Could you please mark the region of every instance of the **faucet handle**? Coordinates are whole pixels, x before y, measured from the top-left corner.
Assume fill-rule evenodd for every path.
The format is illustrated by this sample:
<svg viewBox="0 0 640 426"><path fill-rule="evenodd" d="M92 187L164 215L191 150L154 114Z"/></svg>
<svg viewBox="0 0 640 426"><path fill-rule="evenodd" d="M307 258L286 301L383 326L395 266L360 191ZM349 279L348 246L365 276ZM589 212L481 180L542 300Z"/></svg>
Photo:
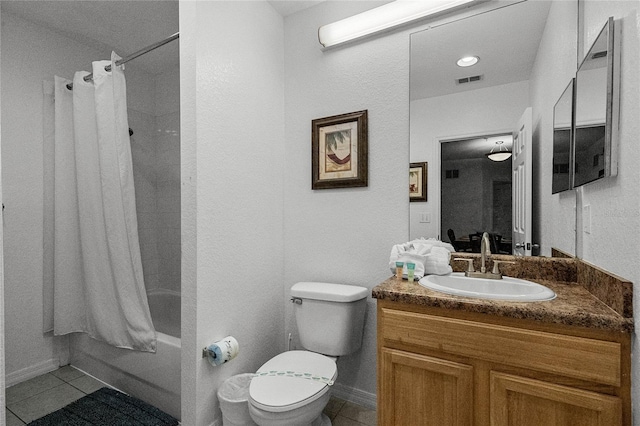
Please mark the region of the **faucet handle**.
<svg viewBox="0 0 640 426"><path fill-rule="evenodd" d="M473 264L474 259L470 258L455 258L452 260L457 261L467 261L468 263L467 271L465 272L475 272L475 270Z"/></svg>
<svg viewBox="0 0 640 426"><path fill-rule="evenodd" d="M501 275L500 269L499 268L499 264L503 263L506 264L514 264L517 262L512 261L494 260L493 263L493 268L492 273L497 275Z"/></svg>

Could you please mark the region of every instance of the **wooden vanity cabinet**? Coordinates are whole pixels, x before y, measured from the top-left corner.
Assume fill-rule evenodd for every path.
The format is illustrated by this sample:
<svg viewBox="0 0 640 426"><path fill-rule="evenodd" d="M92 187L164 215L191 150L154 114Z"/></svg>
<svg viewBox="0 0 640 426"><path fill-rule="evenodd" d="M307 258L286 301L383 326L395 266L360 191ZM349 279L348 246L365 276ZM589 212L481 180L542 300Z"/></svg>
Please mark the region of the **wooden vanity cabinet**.
<svg viewBox="0 0 640 426"><path fill-rule="evenodd" d="M631 425L630 380L630 335L626 333L538 323L481 314L378 300L378 425L463 426L558 426L562 425L601 426Z"/></svg>

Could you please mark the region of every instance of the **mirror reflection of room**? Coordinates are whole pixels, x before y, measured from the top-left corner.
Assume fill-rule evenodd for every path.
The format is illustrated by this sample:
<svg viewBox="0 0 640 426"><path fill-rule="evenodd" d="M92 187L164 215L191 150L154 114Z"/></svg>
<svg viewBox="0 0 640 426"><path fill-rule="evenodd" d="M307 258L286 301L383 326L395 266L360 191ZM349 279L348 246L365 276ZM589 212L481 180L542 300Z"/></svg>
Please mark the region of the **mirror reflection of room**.
<svg viewBox="0 0 640 426"><path fill-rule="evenodd" d="M449 240L456 251L465 251L480 252L479 238L484 231L490 233L493 253L511 254L512 202L512 174L510 156L504 155L512 150L512 134L506 134L450 141L441 143L441 234L444 240ZM502 153L503 157L494 162L487 154L492 151Z"/></svg>
<svg viewBox="0 0 640 426"><path fill-rule="evenodd" d="M522 187L516 197L508 191L516 187L510 183L518 152L498 166L488 159L485 155L496 149L495 142L502 139L504 148L511 147L512 139L522 131L521 120L531 112L533 104L531 78L537 72L534 68L551 2L523 2L465 19L413 33L411 37L410 162L431 161L434 166L429 171L429 192L434 195L427 203L410 203L410 238L437 238L448 242L450 228L458 240L479 232L488 232L513 245L497 251L523 255L539 254L536 248L540 240L539 222L533 219L540 206L535 197L538 187ZM524 137L520 146L526 148L529 165L518 170L528 169L522 180L529 185L537 183L530 176L537 160L531 139L540 123L534 122L521 134L530 140L526 145ZM477 166L465 154L461 140L467 141L480 138L484 144L478 155ZM533 225L513 227L515 209L518 199L523 218L516 223ZM469 163L453 167L446 164L449 147L453 158ZM570 233L575 214L567 201L567 228ZM499 170L506 176L490 180L488 170ZM458 178L447 178L447 169L458 170ZM508 139L503 137L486 141L482 138L508 134ZM484 177L473 174L481 163ZM464 61L467 55L478 59ZM505 24L496 26L495 21Z"/></svg>

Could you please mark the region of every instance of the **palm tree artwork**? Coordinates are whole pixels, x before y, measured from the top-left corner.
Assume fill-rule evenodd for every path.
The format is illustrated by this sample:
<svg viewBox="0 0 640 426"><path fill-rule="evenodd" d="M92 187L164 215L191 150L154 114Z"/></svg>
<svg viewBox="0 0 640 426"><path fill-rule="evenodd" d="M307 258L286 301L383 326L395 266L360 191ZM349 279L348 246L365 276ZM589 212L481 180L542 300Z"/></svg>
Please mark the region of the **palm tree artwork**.
<svg viewBox="0 0 640 426"><path fill-rule="evenodd" d="M409 191L410 201L420 201L427 202L427 162L418 162L416 163L410 163L409 172Z"/></svg>
<svg viewBox="0 0 640 426"><path fill-rule="evenodd" d="M351 170L351 129L347 129L326 133L325 136L325 172L338 172Z"/></svg>
<svg viewBox="0 0 640 426"><path fill-rule="evenodd" d="M419 178L419 172L416 170L410 170L410 174L409 183L410 183L409 190L410 194L418 194L419 192L418 184Z"/></svg>

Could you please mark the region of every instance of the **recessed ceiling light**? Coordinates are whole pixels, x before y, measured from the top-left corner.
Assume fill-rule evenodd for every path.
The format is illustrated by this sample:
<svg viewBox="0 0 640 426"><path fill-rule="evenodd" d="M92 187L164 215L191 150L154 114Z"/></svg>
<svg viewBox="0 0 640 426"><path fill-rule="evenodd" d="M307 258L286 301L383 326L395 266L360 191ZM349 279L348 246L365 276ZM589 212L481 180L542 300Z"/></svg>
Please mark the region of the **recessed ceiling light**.
<svg viewBox="0 0 640 426"><path fill-rule="evenodd" d="M457 61L457 65L461 67L467 67L475 65L479 60L479 57L475 56L467 56L461 58Z"/></svg>

